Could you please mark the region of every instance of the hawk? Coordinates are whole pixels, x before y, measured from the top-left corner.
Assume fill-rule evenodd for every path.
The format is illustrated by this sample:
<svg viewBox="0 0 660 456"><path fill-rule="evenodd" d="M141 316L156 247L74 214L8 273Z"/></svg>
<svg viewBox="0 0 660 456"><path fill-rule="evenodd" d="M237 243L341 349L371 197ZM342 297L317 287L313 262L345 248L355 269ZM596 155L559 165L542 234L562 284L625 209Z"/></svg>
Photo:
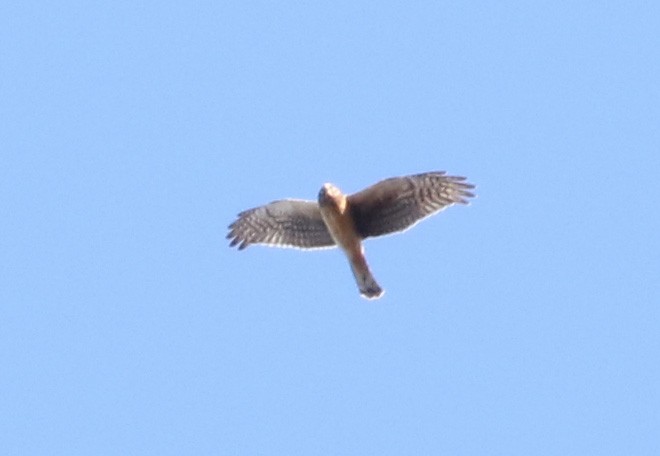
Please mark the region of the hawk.
<svg viewBox="0 0 660 456"><path fill-rule="evenodd" d="M377 299L383 294L383 290L375 280L365 259L362 241L367 238L405 231L420 221L454 204L468 204L468 199L475 196L469 191L474 188L464 177L446 175L443 171L385 179L355 194L345 195L334 185L327 183L320 189L317 201L290 199L279 200L241 212L238 217L229 227L230 246L237 246L241 250L252 244L263 244L273 246L312 249L340 247L346 255L361 295L368 299Z"/></svg>

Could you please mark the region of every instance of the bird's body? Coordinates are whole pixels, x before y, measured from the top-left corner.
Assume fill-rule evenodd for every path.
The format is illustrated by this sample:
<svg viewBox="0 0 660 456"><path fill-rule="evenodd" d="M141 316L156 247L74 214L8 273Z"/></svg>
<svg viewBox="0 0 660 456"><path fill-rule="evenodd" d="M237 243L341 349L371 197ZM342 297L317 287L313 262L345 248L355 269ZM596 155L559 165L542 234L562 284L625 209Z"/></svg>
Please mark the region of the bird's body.
<svg viewBox="0 0 660 456"><path fill-rule="evenodd" d="M361 294L368 299L379 298L384 293L373 277L367 264L362 243L362 239L406 230L421 220L455 203L468 204L467 198L475 196L468 191L475 186L464 182L466 178L447 175L443 172L433 172L383 180L357 193L347 196L332 184L326 184L319 190L318 202L303 200L280 200L242 212L237 220L231 224L228 236L231 246L238 245L239 251L251 244L261 244L308 249L339 246L347 256Z"/></svg>
<svg viewBox="0 0 660 456"><path fill-rule="evenodd" d="M336 245L344 251L348 259L357 284L361 294L370 300L380 297L383 292L382 288L378 285L370 271L365 258L361 238L356 229L347 198L338 188L331 184L325 184L320 190L318 199L321 215Z"/></svg>

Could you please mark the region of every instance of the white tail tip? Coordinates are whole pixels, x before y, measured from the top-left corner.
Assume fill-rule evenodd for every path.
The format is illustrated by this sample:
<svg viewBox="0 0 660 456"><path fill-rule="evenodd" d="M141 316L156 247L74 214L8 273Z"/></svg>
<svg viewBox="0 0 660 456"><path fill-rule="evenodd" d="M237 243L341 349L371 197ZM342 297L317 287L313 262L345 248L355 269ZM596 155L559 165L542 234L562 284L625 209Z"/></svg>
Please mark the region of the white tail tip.
<svg viewBox="0 0 660 456"><path fill-rule="evenodd" d="M353 270L353 271L361 296L367 299L378 299L383 295L384 291L376 281L370 271L367 269L363 271L359 271Z"/></svg>

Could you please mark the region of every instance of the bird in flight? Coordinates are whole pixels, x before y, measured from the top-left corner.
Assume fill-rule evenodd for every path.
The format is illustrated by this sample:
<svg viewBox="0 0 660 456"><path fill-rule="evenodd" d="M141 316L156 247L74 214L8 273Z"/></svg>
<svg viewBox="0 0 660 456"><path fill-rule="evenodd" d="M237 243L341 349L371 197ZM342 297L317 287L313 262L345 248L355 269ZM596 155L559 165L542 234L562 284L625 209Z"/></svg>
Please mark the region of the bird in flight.
<svg viewBox="0 0 660 456"><path fill-rule="evenodd" d="M240 251L252 244L308 249L340 247L346 255L361 295L369 300L382 297L383 290L375 280L365 259L362 241L367 238L405 231L423 219L455 204L468 204L468 199L476 196L469 191L474 188L464 177L446 175L445 171L440 171L385 179L355 194L345 195L334 185L327 183L320 189L317 201L293 199L279 200L238 213L238 218L229 227L230 246L237 246Z"/></svg>

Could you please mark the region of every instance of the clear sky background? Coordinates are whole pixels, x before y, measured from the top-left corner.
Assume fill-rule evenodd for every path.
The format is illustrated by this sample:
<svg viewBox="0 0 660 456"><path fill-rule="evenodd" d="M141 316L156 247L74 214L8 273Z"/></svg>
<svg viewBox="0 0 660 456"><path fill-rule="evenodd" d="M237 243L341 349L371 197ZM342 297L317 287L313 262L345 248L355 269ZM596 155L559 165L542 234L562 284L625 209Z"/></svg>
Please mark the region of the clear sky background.
<svg viewBox="0 0 660 456"><path fill-rule="evenodd" d="M230 454L659 455L660 451L660 5L656 2L507 1L503 2L48 2L22 1L0 5L0 454ZM373 303L360 298L344 256L337 250L310 252L252 247L242 252L227 247L226 228L238 211L285 197L314 199L322 183L330 181L349 193L387 177L433 170L468 176L480 196L468 207L453 207L404 234L366 242L368 260L386 295Z"/></svg>

